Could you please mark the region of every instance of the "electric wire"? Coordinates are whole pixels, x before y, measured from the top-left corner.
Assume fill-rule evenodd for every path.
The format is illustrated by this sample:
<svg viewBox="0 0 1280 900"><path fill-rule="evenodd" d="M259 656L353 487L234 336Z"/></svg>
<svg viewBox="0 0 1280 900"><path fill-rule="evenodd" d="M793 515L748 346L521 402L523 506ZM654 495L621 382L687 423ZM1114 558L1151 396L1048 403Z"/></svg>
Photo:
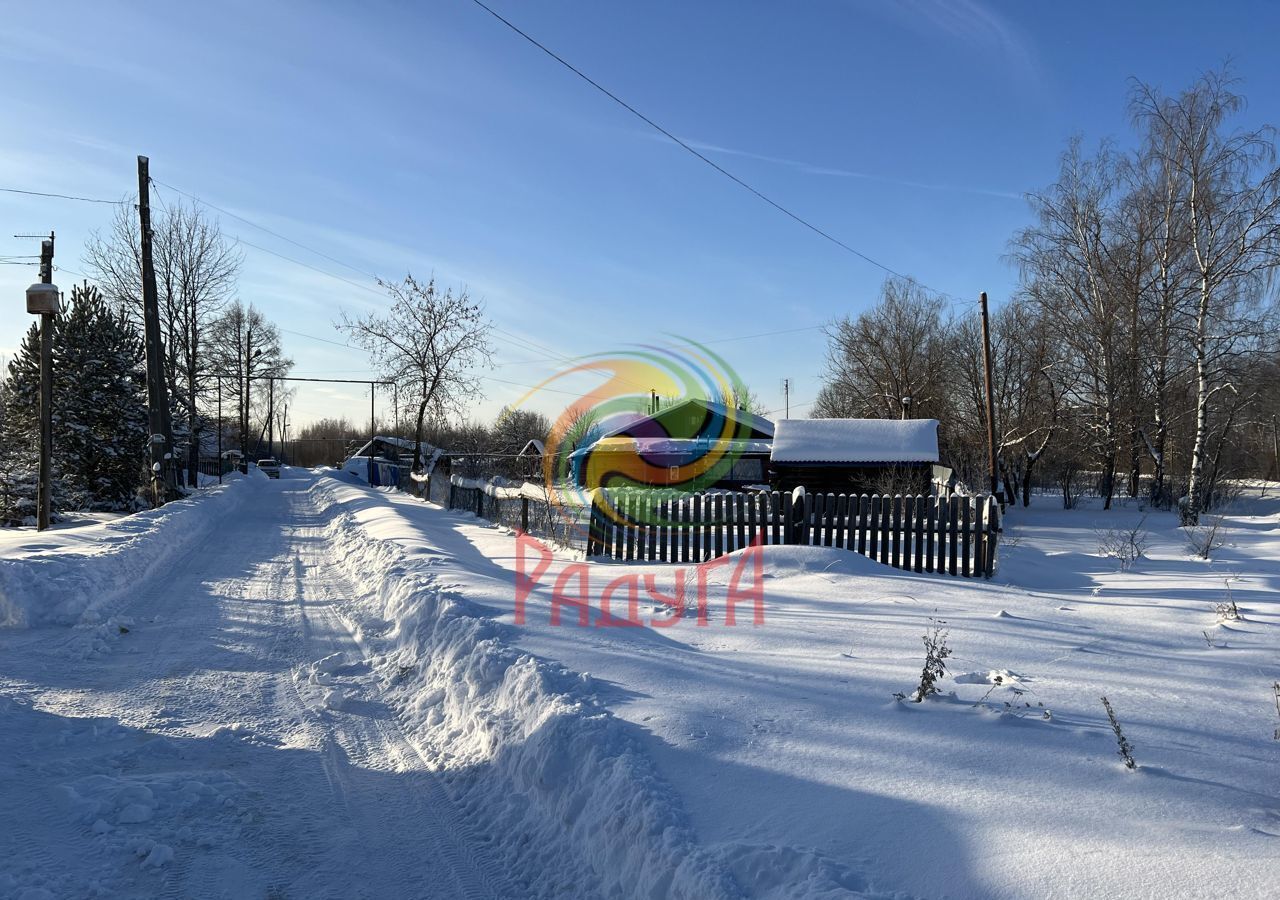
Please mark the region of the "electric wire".
<svg viewBox="0 0 1280 900"><path fill-rule="evenodd" d="M0 188L0 192L59 199L101 204L120 205L126 205L128 201L116 200L110 200L55 193L9 188Z"/></svg>
<svg viewBox="0 0 1280 900"><path fill-rule="evenodd" d="M725 168L614 93L480 0L471 1L522 38L637 118L702 162L784 215L835 245L889 274L914 284L931 293L961 302L967 302L930 287L922 282L883 263L843 241L786 207Z"/></svg>

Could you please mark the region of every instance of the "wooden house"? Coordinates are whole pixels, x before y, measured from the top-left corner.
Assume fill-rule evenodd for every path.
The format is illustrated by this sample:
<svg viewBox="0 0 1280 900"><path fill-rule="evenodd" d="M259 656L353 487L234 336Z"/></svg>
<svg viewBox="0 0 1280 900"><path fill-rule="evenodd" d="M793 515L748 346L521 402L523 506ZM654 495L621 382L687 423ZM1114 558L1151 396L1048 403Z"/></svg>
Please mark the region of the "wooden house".
<svg viewBox="0 0 1280 900"><path fill-rule="evenodd" d="M774 424L766 418L709 399L691 398L647 415L638 414L624 423L606 431L589 444L575 451L569 459L574 482L584 488L637 486L680 487L685 489L736 488L767 483L767 470Z"/></svg>

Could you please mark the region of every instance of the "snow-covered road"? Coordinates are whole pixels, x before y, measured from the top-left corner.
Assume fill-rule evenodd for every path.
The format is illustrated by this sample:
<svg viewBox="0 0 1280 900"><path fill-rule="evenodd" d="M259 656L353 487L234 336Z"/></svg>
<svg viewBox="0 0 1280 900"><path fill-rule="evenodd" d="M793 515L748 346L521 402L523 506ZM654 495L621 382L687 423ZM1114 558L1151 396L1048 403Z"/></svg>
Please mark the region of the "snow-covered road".
<svg viewBox="0 0 1280 900"><path fill-rule="evenodd" d="M0 551L0 900L95 897L439 897L826 900L837 898L1272 898L1280 867L1280 801L1275 790L1280 502L1269 485L1220 523L1223 544L1208 561L1190 555L1174 514L1133 508L1011 511L998 578L980 582L890 571L839 549L766 547L759 576L765 622L728 625L727 567L707 573L708 619L603 628L603 602L615 577L672 593L703 581L664 565L590 564L594 615L553 624L564 575L584 569L572 555L551 552L518 615L520 549L510 530L318 469L274 481L247 477L157 510L54 534L17 533ZM891 699L920 678L921 634L941 617L953 648L939 696L919 705ZM1147 553L1128 571L1097 555L1099 528L1145 528ZM1134 771L1121 765L1100 698L1108 695L1137 751Z"/></svg>
<svg viewBox="0 0 1280 900"><path fill-rule="evenodd" d="M383 703L355 638L336 608L352 591L321 532L325 525L305 474L251 485L240 510L207 539L196 541L127 590L97 651L86 654L80 630L0 631L0 786L6 817L21 816L21 827L0 827L0 897L170 896L175 897L512 897L499 869L405 736L393 711Z"/></svg>

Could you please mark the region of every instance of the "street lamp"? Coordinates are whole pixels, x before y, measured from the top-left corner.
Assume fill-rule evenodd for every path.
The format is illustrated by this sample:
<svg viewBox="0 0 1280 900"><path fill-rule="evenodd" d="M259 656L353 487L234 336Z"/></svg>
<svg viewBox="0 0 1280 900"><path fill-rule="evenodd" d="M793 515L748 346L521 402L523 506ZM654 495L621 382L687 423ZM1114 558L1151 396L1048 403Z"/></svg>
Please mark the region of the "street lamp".
<svg viewBox="0 0 1280 900"><path fill-rule="evenodd" d="M27 313L40 315L40 454L38 476L37 530L42 531L49 527L51 515L52 389L52 340L53 318L61 312L60 291L51 281L53 247L51 239L42 248L41 282L33 284L26 291Z"/></svg>

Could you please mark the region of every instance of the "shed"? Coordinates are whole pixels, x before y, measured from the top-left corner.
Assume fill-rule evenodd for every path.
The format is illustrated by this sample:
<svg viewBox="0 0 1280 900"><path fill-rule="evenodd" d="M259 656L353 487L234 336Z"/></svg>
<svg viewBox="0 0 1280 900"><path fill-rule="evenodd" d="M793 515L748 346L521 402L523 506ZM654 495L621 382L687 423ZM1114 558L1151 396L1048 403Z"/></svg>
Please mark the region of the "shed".
<svg viewBox="0 0 1280 900"><path fill-rule="evenodd" d="M933 419L890 420L886 419L788 419L777 422L770 461L770 482L775 489L788 490L801 485L810 490L848 493L897 492L927 492L939 457L938 421Z"/></svg>

